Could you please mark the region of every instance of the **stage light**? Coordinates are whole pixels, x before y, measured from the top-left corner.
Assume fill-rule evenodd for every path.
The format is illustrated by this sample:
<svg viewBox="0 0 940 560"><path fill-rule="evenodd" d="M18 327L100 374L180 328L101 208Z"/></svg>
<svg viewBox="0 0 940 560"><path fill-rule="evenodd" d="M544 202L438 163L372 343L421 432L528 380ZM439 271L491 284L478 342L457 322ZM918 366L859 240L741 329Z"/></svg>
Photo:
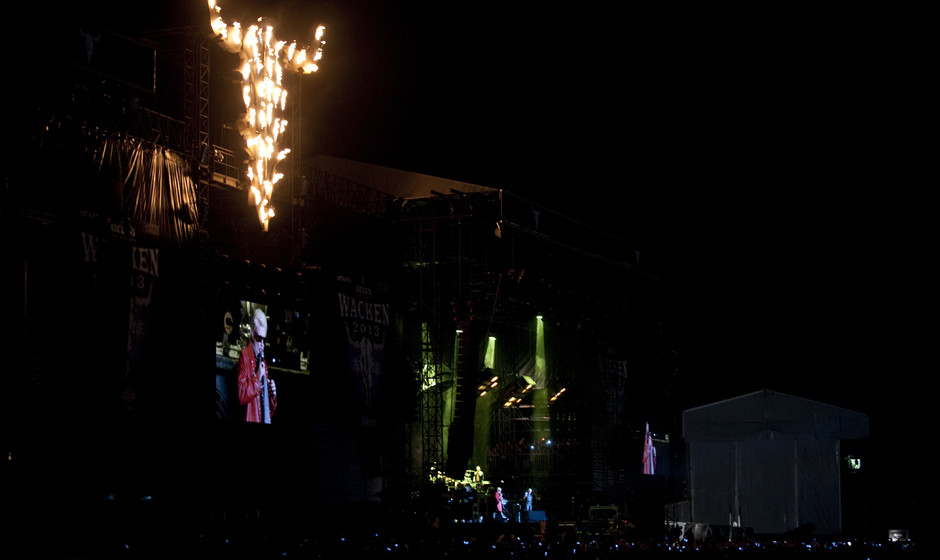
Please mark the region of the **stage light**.
<svg viewBox="0 0 940 560"><path fill-rule="evenodd" d="M525 387L522 392L525 393L532 389L536 384L534 380L529 376L523 375L522 379L525 384Z"/></svg>
<svg viewBox="0 0 940 560"><path fill-rule="evenodd" d="M509 387L503 390L502 394L505 399L503 406L506 407L521 403L523 399L535 386L535 381L529 376L523 375L516 378Z"/></svg>
<svg viewBox="0 0 940 560"><path fill-rule="evenodd" d="M496 348L495 343L496 341L495 336L490 336L487 343L485 352L484 357L484 368L491 370L494 368L496 362L495 357L495 352Z"/></svg>
<svg viewBox="0 0 940 560"><path fill-rule="evenodd" d="M498 387L498 376L492 376L488 381L481 383L478 387L478 396L482 397L488 393L492 389Z"/></svg>

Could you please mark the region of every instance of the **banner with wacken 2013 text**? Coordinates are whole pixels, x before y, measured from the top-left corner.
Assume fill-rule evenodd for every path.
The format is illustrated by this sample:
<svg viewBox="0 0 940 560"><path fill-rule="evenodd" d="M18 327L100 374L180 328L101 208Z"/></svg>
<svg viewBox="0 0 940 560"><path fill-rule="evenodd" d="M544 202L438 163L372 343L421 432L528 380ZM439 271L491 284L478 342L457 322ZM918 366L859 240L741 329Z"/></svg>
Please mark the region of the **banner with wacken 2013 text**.
<svg viewBox="0 0 940 560"><path fill-rule="evenodd" d="M365 279L354 279L340 274L337 278L337 303L339 315L345 335L346 364L348 372L354 377L358 400L361 411L361 420L364 427L374 427L377 401L386 367L386 346L391 318L391 308L387 286L369 282Z"/></svg>

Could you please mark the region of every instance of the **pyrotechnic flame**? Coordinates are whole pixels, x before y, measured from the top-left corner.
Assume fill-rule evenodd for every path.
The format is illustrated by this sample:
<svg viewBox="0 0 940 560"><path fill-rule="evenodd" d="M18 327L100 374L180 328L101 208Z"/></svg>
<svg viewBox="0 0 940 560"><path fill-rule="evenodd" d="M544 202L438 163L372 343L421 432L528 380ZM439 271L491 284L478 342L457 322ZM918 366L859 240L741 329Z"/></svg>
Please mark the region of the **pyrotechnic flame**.
<svg viewBox="0 0 940 560"><path fill-rule="evenodd" d="M323 39L325 28L319 25L315 33L316 47L309 61L306 47L299 47L295 41L289 42L277 39L274 28L260 18L243 33L239 22L226 23L215 0L208 0L211 30L221 39L220 43L227 51L239 54L241 61L242 95L246 110L239 127L251 160L247 174L250 182L249 199L255 204L262 227L267 231L269 221L274 215L274 210L270 205L274 186L284 175L276 170L276 164L285 158L291 150L278 147L278 141L286 129L288 122L284 117L288 91L282 84L283 72L311 73L317 71L325 43Z"/></svg>

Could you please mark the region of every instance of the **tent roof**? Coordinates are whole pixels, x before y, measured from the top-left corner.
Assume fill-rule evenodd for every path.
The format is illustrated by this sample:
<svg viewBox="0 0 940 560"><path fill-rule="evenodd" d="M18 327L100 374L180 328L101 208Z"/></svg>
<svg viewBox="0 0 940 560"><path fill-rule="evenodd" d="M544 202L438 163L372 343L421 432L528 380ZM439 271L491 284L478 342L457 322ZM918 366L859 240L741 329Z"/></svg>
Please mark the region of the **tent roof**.
<svg viewBox="0 0 940 560"><path fill-rule="evenodd" d="M412 199L429 198L438 193L450 195L455 191L462 194L479 193L498 193L499 189L487 187L371 164L344 159L326 155L317 155L310 161L313 167L348 180L403 199Z"/></svg>
<svg viewBox="0 0 940 560"><path fill-rule="evenodd" d="M868 415L839 407L795 396L768 390L763 390L683 411L683 434L687 441L706 440L781 439L809 438L816 439L864 439L868 434Z"/></svg>

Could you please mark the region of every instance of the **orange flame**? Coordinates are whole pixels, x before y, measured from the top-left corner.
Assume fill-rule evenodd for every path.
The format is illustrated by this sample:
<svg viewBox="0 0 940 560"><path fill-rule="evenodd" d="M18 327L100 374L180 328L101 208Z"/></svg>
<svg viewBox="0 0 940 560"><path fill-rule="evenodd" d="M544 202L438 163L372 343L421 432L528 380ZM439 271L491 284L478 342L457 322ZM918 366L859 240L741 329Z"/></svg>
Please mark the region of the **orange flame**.
<svg viewBox="0 0 940 560"><path fill-rule="evenodd" d="M221 10L214 0L208 0L211 27L223 48L230 52L239 54L242 63L239 71L242 77L242 95L246 110L238 127L245 141L250 160L247 174L250 181L249 198L256 207L259 220L264 230L268 230L269 221L275 214L271 204L274 186L284 175L276 170L277 163L285 158L291 150L279 147L279 141L287 127L288 122L284 116L288 91L282 84L283 72L310 73L317 71L325 43L323 39L325 28L319 25L315 37L317 44L312 60L307 60L307 47L299 47L295 41L290 42L277 40L273 26L266 23L260 18L243 33L240 22L227 24L221 16Z"/></svg>

